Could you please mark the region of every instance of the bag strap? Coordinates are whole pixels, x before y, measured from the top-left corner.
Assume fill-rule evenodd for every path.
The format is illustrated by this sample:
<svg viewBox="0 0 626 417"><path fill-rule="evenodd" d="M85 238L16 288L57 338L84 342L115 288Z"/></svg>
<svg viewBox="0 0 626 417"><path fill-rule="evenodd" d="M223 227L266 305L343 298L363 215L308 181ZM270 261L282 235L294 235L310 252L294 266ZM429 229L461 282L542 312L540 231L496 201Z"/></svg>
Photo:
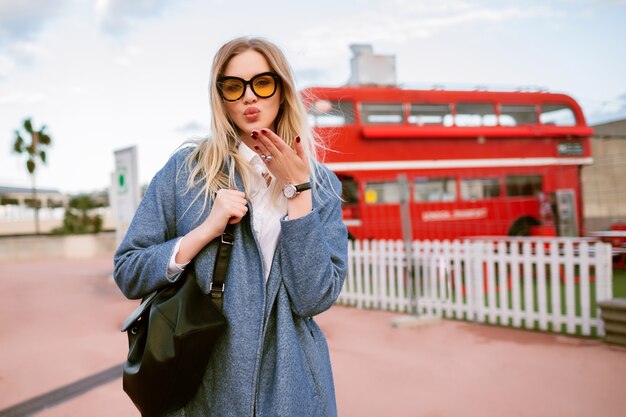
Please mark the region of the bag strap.
<svg viewBox="0 0 626 417"><path fill-rule="evenodd" d="M209 294L217 308L221 311L223 311L223 299L225 287L225 280L231 255L232 247L234 243L234 234L235 224L228 224L222 234L218 250L212 278L209 288ZM226 176L229 176L229 168L232 157L224 161L221 170Z"/></svg>
<svg viewBox="0 0 626 417"><path fill-rule="evenodd" d="M221 236L220 244L218 249L217 256L211 283L209 288L211 299L221 312L223 309L223 299L225 287L225 281L234 241L234 224L229 224Z"/></svg>

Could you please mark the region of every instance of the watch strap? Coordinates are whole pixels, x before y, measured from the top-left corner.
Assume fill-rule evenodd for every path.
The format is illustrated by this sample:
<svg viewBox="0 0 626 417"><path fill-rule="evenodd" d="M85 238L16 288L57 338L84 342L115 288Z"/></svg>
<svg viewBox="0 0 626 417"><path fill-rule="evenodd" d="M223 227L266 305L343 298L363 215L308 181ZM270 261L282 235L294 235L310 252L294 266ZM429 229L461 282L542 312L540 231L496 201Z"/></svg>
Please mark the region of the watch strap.
<svg viewBox="0 0 626 417"><path fill-rule="evenodd" d="M311 189L311 184L310 182L306 182L301 184L295 185L296 190L298 193L304 191Z"/></svg>

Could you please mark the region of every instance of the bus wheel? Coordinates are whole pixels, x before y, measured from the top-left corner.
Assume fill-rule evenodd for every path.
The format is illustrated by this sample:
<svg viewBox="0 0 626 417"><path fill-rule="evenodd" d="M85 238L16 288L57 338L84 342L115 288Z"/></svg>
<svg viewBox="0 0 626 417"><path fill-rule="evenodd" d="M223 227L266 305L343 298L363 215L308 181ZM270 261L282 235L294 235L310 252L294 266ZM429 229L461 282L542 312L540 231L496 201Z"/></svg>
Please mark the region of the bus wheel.
<svg viewBox="0 0 626 417"><path fill-rule="evenodd" d="M511 226L508 232L508 236L531 236L531 227L540 225L540 222L536 219L532 217L521 217L514 222Z"/></svg>

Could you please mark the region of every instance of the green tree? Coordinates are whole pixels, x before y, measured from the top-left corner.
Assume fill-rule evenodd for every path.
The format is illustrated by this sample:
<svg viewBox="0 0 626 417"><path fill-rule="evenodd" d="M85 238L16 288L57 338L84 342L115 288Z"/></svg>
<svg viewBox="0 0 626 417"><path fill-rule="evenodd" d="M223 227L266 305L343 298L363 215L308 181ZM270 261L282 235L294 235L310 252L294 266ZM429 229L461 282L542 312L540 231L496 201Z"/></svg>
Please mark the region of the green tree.
<svg viewBox="0 0 626 417"><path fill-rule="evenodd" d="M39 161L44 164L47 162L46 153L47 148L52 145L52 138L46 131L46 125L42 126L39 130L33 129L33 124L30 118L26 118L23 122L23 129L16 129L15 132L13 150L16 154L26 157L26 169L31 177L33 206L35 210L35 229L37 234L40 234L39 219L39 203L37 199L36 180L36 171ZM30 140L29 144L25 138Z"/></svg>
<svg viewBox="0 0 626 417"><path fill-rule="evenodd" d="M103 220L101 216L97 214L90 214L97 208L103 207L102 203L97 201L88 195L79 195L70 199L69 206L66 210L62 227L54 229L52 233L59 234L73 234L96 233L100 232L102 228Z"/></svg>

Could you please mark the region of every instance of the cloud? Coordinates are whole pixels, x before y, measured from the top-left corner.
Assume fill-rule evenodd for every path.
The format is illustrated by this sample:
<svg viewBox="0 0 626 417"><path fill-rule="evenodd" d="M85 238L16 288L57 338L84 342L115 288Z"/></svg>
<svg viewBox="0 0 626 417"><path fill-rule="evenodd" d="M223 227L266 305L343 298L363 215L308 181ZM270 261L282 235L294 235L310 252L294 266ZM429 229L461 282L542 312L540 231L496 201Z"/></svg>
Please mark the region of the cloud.
<svg viewBox="0 0 626 417"><path fill-rule="evenodd" d="M117 56L113 59L113 62L118 65L124 67L129 67L133 66L136 59L138 57L143 53L142 49L132 45L126 45L121 52L121 54Z"/></svg>
<svg viewBox="0 0 626 417"><path fill-rule="evenodd" d="M344 50L349 43L366 43L387 42L400 43L415 39L429 38L442 31L458 29L461 25L474 26L533 18L547 19L561 14L547 7L541 6L528 7L480 5L454 0L434 2L419 2L408 0L388 0L356 13L347 21L344 16L326 19L323 24L302 32L301 36L295 37L291 43L293 49L303 49L323 57L334 56L338 47ZM329 47L328 39L333 39L333 47Z"/></svg>
<svg viewBox="0 0 626 417"><path fill-rule="evenodd" d="M21 0L17 1L7 0L0 0L0 48L10 44L16 41L32 41L45 25L49 21L54 19L64 11L68 2L67 0Z"/></svg>
<svg viewBox="0 0 626 417"><path fill-rule="evenodd" d="M562 18L564 13L548 5L519 5L506 2L485 4L458 0L443 0L430 2L410 0L389 0L372 4L363 2L363 7L355 7L348 17L344 14L330 15L326 17L313 27L307 26L285 43L286 49L294 56L303 58L299 65L306 68L312 62L318 63L317 69L326 73L328 83L340 82L346 77L348 45L353 44L363 44L384 45L375 52L385 54L385 49L399 50L412 47L449 34L455 35L462 30L468 30L491 28L501 28L507 30L506 25L510 23L527 22L534 25L539 20Z"/></svg>
<svg viewBox="0 0 626 417"><path fill-rule="evenodd" d="M88 90L82 86L77 85L73 85L68 87L68 91L74 95L83 96L87 94L88 94Z"/></svg>
<svg viewBox="0 0 626 417"><path fill-rule="evenodd" d="M208 127L196 121L191 121L174 129L176 132L184 134L194 134L205 133L208 131Z"/></svg>
<svg viewBox="0 0 626 417"><path fill-rule="evenodd" d="M6 46L0 55L0 79L4 78L14 71L18 68L24 68L34 64L39 57L44 53L34 42L18 41Z"/></svg>
<svg viewBox="0 0 626 417"><path fill-rule="evenodd" d="M132 65L132 61L129 58L120 56L115 58L114 58L113 62L118 65L121 66L125 67L129 67Z"/></svg>
<svg viewBox="0 0 626 417"><path fill-rule="evenodd" d="M114 36L121 36L128 32L135 21L142 19L154 18L163 15L170 3L166 0L96 0L95 7L97 17L104 32Z"/></svg>
<svg viewBox="0 0 626 417"><path fill-rule="evenodd" d="M300 68L294 70L296 78L300 84L304 84L317 83L328 78L327 72L318 68L309 67L305 68Z"/></svg>
<svg viewBox="0 0 626 417"><path fill-rule="evenodd" d="M17 69L31 66L43 52L36 44L35 40L37 36L48 22L53 20L63 12L67 6L68 0L24 0L18 1L0 0L0 80L6 77Z"/></svg>
<svg viewBox="0 0 626 417"><path fill-rule="evenodd" d="M48 97L40 92L36 92L14 91L0 96L0 106L7 105L7 106L24 105L30 105L48 100Z"/></svg>
<svg viewBox="0 0 626 417"><path fill-rule="evenodd" d="M588 116L588 124L594 125L611 121L626 119L626 93L618 96L616 99L603 102L600 106L596 107Z"/></svg>

